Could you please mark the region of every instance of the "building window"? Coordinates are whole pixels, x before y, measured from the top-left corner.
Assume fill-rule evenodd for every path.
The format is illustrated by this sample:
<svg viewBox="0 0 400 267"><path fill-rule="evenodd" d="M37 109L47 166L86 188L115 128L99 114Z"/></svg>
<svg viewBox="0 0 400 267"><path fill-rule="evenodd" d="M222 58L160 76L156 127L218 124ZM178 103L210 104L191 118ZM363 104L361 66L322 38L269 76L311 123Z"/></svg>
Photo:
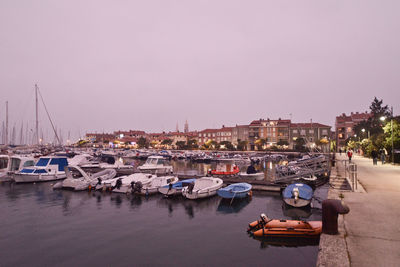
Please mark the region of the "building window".
<svg viewBox="0 0 400 267"><path fill-rule="evenodd" d="M296 130L295 128L292 132L293 134L297 134L298 132L297 128Z"/></svg>
<svg viewBox="0 0 400 267"><path fill-rule="evenodd" d="M310 129L309 132L310 134L314 134L314 130L312 129Z"/></svg>
<svg viewBox="0 0 400 267"><path fill-rule="evenodd" d="M347 132L351 133L352 132L352 128L350 127L348 127L347 130Z"/></svg>
<svg viewBox="0 0 400 267"><path fill-rule="evenodd" d="M323 129L322 131L322 135L327 135L328 134L328 130L327 129Z"/></svg>
<svg viewBox="0 0 400 267"><path fill-rule="evenodd" d="M300 134L303 135L307 134L306 133L305 130L300 130Z"/></svg>

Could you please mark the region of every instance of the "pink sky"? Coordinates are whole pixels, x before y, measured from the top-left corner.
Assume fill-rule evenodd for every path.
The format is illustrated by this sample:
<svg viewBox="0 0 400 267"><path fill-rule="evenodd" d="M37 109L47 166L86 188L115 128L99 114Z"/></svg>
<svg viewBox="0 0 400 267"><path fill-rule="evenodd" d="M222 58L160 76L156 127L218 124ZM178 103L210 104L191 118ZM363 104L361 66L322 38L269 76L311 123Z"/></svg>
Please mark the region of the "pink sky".
<svg viewBox="0 0 400 267"><path fill-rule="evenodd" d="M335 117L343 112L366 111L375 95L394 107L396 115L400 108L400 34L400 1L300 1L217 1L151 1L96 0L30 1L1 0L0 5L0 72L1 106L0 121L4 120L4 101L9 101L12 124L20 125L21 121L34 123L34 84L38 83L54 121L66 133L69 129L74 137L87 131L110 131L116 129L142 129L150 132L174 130L177 121L182 129L187 118L191 129L198 129L248 123L259 118L291 118L296 122L312 121L333 125ZM41 108L41 123L48 128L49 124Z"/></svg>

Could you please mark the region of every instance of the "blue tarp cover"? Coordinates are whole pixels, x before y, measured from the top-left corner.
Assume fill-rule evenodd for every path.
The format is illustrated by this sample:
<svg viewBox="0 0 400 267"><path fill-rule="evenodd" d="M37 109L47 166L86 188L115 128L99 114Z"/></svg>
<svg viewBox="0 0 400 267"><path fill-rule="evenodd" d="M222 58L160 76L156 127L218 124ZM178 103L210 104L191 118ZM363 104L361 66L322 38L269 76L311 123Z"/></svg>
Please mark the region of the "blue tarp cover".
<svg viewBox="0 0 400 267"><path fill-rule="evenodd" d="M294 198L293 194L292 192L294 188L298 188L299 192L299 196L300 198L308 200L312 198L313 194L313 191L311 187L305 184L300 183L296 183L290 185L285 188L282 194L283 196L283 198Z"/></svg>

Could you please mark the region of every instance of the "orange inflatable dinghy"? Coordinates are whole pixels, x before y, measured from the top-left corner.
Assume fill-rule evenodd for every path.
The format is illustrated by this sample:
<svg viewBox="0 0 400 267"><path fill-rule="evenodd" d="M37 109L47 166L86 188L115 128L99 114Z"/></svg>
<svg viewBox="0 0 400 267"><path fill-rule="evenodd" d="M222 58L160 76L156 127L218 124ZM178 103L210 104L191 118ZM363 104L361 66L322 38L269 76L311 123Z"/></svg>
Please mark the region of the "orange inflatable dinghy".
<svg viewBox="0 0 400 267"><path fill-rule="evenodd" d="M311 221L289 220L270 220L265 214L261 214L261 220L255 221L249 224L248 231L253 235L257 237L274 237L272 236L281 237L316 237L320 235L322 231L322 221Z"/></svg>

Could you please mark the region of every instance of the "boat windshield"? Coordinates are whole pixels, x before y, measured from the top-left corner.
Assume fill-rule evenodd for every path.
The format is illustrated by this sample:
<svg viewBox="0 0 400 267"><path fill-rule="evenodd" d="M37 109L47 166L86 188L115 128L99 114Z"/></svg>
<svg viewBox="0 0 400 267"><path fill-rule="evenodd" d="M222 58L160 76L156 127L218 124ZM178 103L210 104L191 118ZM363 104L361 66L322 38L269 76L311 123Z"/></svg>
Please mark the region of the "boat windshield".
<svg viewBox="0 0 400 267"><path fill-rule="evenodd" d="M8 164L8 158L0 158L0 169L4 169L7 168Z"/></svg>
<svg viewBox="0 0 400 267"><path fill-rule="evenodd" d="M20 165L21 159L17 158L12 158L11 161L10 171L16 171L18 170Z"/></svg>
<svg viewBox="0 0 400 267"><path fill-rule="evenodd" d="M146 162L146 164L152 165L156 165L158 161L158 159L156 158L148 158Z"/></svg>
<svg viewBox="0 0 400 267"><path fill-rule="evenodd" d="M48 163L50 159L48 158L40 158L36 165L37 166L42 166L40 167L47 166Z"/></svg>
<svg viewBox="0 0 400 267"><path fill-rule="evenodd" d="M26 161L23 165L23 167L30 167L35 165L35 164L33 160L30 160Z"/></svg>

